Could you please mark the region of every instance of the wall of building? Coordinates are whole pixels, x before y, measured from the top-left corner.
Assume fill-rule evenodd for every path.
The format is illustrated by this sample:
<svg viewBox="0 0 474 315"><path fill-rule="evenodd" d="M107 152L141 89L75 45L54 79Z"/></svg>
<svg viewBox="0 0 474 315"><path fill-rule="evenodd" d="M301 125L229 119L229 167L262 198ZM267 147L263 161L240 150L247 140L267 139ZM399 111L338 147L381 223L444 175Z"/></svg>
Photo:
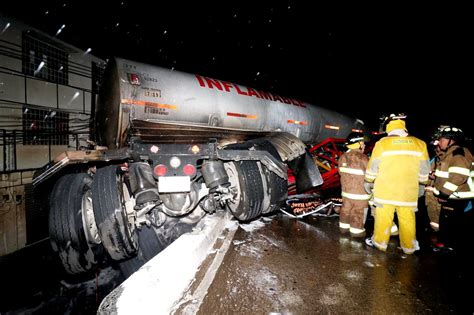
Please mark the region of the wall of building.
<svg viewBox="0 0 474 315"><path fill-rule="evenodd" d="M42 167L65 150L74 150L85 145L89 135L89 124L95 96L92 90L92 63L105 64L102 60L79 49L21 23L0 14L0 223L0 256L10 253L23 247L35 240L29 239L26 227L29 211L25 205L25 185L30 184L35 169ZM64 84L56 77L53 81L45 69L53 64L53 54L43 53L45 64L40 75L25 72L25 62L41 54L32 47L28 56L23 47L25 33L27 38L32 37L47 49L59 50L67 60L67 78ZM36 138L35 132L45 132Z"/></svg>

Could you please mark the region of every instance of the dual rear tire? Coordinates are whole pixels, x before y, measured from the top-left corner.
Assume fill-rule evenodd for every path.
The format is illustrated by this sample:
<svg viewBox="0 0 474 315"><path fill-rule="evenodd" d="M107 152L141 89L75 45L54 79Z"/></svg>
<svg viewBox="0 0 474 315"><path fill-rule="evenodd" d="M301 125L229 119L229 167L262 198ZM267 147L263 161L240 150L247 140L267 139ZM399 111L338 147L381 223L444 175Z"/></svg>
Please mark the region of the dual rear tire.
<svg viewBox="0 0 474 315"><path fill-rule="evenodd" d="M227 203L228 208L237 219L241 221L247 221L274 210L286 199L288 189L287 180L280 177L266 168L264 165L257 161L251 160L234 162L228 162L224 164L231 186L234 190L234 198ZM267 151L278 160L281 161L277 152L273 146L267 141L263 139L257 139L241 144L232 144L226 148L240 150L253 148L257 150Z"/></svg>
<svg viewBox="0 0 474 315"><path fill-rule="evenodd" d="M120 261L137 256L138 250L138 237L134 225L134 221L127 210L127 203L131 197L124 172L116 164L98 169L93 181L91 176L85 173L69 174L63 176L55 184L50 199L49 231L52 248L57 252L67 273L72 274L81 274L94 270L104 257L103 252L107 252L112 260Z"/></svg>
<svg viewBox="0 0 474 315"><path fill-rule="evenodd" d="M112 165L97 169L92 186L92 196L95 218L102 243L110 256L114 260L123 260L136 256L138 249L138 239L135 230L134 221L132 217L134 211L127 211L127 202L129 202L131 197L131 193L124 173L118 165Z"/></svg>
<svg viewBox="0 0 474 315"><path fill-rule="evenodd" d="M50 240L53 250L57 251L64 267L67 273L72 274L77 274L89 272L95 268L99 261L102 249L93 218L91 219L92 204L91 191L92 177L84 173L65 175L58 180L52 192L50 200L49 230Z"/></svg>

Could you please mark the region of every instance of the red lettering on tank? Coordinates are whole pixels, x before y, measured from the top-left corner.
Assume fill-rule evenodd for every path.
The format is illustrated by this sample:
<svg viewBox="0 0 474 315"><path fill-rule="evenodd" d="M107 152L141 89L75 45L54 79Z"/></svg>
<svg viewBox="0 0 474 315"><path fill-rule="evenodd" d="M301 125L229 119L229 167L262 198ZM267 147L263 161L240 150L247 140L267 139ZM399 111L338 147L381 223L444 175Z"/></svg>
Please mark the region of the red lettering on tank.
<svg viewBox="0 0 474 315"><path fill-rule="evenodd" d="M201 76L199 75L194 75L198 81L200 86L204 88L206 87L210 89L216 88L221 91L231 92L231 89L234 88L237 93L241 95L252 97L254 96L258 98L273 101L278 101L282 103L289 104L299 107L306 108L304 102L291 98L284 97L274 94L267 92L246 87L247 91L243 90L236 84L228 82Z"/></svg>
<svg viewBox="0 0 474 315"><path fill-rule="evenodd" d="M255 90L251 88L247 88L248 94L248 96L256 96L257 98L261 98L261 97Z"/></svg>
<svg viewBox="0 0 474 315"><path fill-rule="evenodd" d="M196 76L196 77L201 87L205 87L205 84L201 76L197 75Z"/></svg>
<svg viewBox="0 0 474 315"><path fill-rule="evenodd" d="M295 99L291 99L292 104L300 107L306 108L306 105L302 102Z"/></svg>
<svg viewBox="0 0 474 315"><path fill-rule="evenodd" d="M283 102L283 101L280 96L276 95L273 95L274 101L278 101L277 100L281 102L282 104Z"/></svg>
<svg viewBox="0 0 474 315"><path fill-rule="evenodd" d="M218 81L220 80L216 80L205 77L205 79L208 85L208 87L212 89L213 87L213 85L218 89L222 91L223 90L220 82Z"/></svg>
<svg viewBox="0 0 474 315"><path fill-rule="evenodd" d="M291 104L291 100L288 98L282 96L281 99L282 97L283 102L287 104Z"/></svg>
<svg viewBox="0 0 474 315"><path fill-rule="evenodd" d="M228 82L222 81L221 82L227 92L230 92L230 88L234 87L233 86L233 84Z"/></svg>
<svg viewBox="0 0 474 315"><path fill-rule="evenodd" d="M250 95L243 91L241 91L238 85L234 84L234 86L238 94L243 95L247 95L245 96L249 95L250 97Z"/></svg>
<svg viewBox="0 0 474 315"><path fill-rule="evenodd" d="M262 99L263 98L268 100L272 100L273 101L272 95L270 93L262 91L258 90L260 91L258 91Z"/></svg>

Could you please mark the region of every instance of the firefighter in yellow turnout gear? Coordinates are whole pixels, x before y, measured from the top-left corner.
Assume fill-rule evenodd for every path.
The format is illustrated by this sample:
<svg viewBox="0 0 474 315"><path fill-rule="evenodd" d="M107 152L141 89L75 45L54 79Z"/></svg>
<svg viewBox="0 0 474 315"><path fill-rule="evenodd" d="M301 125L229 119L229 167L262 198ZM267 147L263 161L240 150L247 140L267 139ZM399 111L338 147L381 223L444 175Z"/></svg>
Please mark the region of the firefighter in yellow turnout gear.
<svg viewBox="0 0 474 315"><path fill-rule="evenodd" d="M386 250L390 237L390 233L395 211L397 215L399 224L399 234L401 249L407 254L411 254L419 248L416 238L416 230L415 213L419 196L424 192L424 186L420 186L428 181L430 166L426 143L418 138L408 135L404 119L407 117L403 114L397 115L391 114L385 121L385 130L388 135L377 142L374 148L366 171L365 180L369 183L373 183L373 192L376 209L374 231L372 238L367 239L366 243L382 251Z"/></svg>
<svg viewBox="0 0 474 315"><path fill-rule="evenodd" d="M368 157L363 153L365 147L364 134L360 132L352 132L348 137L345 144L349 150L340 157L338 162L341 186L341 194L343 203L340 211L339 226L342 233L349 232L354 237L363 237L366 235L364 226L368 209L368 201L371 196L365 192L364 185L364 176L368 161Z"/></svg>

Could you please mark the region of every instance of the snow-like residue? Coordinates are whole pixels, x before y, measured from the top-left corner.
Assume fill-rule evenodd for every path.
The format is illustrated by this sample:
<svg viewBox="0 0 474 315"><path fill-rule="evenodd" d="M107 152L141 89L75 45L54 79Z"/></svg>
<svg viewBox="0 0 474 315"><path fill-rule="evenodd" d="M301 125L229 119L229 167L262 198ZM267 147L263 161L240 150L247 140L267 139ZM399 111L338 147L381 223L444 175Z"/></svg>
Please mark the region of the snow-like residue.
<svg viewBox="0 0 474 315"><path fill-rule="evenodd" d="M351 281L356 281L356 282L361 280L362 278L362 274L356 271L350 270L346 270L344 274L345 278L346 278Z"/></svg>
<svg viewBox="0 0 474 315"><path fill-rule="evenodd" d="M228 216L219 216L215 215L204 218L193 232L184 234L146 264L124 282L110 295L103 301L102 305L115 304L115 311L119 314L169 314L174 306L192 282L200 264L212 247L217 237L224 228L229 218ZM101 307L102 312L107 312L107 309Z"/></svg>
<svg viewBox="0 0 474 315"><path fill-rule="evenodd" d="M266 294L269 298L268 300L272 302L274 308L279 309L283 305L289 306L294 305L298 305L304 303L303 300L296 292L286 289L277 273L267 268L256 268L254 267L246 271L247 275L247 279L251 282L251 286L255 288L256 291ZM287 311L282 314L289 314Z"/></svg>
<svg viewBox="0 0 474 315"><path fill-rule="evenodd" d="M262 234L263 235L259 235L267 241L272 245L277 248L281 247L281 242L276 242L278 241L273 240L266 236Z"/></svg>
<svg viewBox="0 0 474 315"><path fill-rule="evenodd" d="M225 228L229 230L229 231L233 231L237 229L239 225L237 221L233 220L229 220L226 225Z"/></svg>
<svg viewBox="0 0 474 315"><path fill-rule="evenodd" d="M343 284L332 284L322 290L323 294L319 297L320 302L325 305L331 306L332 305L337 305L341 303L346 300L347 295L348 297L348 292L346 288L345 288Z"/></svg>
<svg viewBox="0 0 474 315"><path fill-rule="evenodd" d="M265 225L266 224L259 220L255 220L250 223L243 224L242 222L239 226L247 232L252 232L261 228L265 226Z"/></svg>
<svg viewBox="0 0 474 315"><path fill-rule="evenodd" d="M244 243L239 246L235 248L241 256L248 257L257 257L258 259L262 257L263 253L261 249L261 246L256 246L252 244L248 243Z"/></svg>
<svg viewBox="0 0 474 315"><path fill-rule="evenodd" d="M261 289L262 291L267 289L268 288L275 288L280 286L280 284L278 280L278 276L273 272L267 268L262 268L261 270L257 270L251 280L254 284L255 287Z"/></svg>
<svg viewBox="0 0 474 315"><path fill-rule="evenodd" d="M242 256L249 257L255 257L260 258L264 253L263 249L266 248L273 247L278 248L282 250L286 248L286 245L282 242L275 241L271 236L267 236L263 234L259 233L251 233L265 226L265 223L259 220L246 224L240 224L239 226L248 233L245 234L245 240L233 240L234 249Z"/></svg>

